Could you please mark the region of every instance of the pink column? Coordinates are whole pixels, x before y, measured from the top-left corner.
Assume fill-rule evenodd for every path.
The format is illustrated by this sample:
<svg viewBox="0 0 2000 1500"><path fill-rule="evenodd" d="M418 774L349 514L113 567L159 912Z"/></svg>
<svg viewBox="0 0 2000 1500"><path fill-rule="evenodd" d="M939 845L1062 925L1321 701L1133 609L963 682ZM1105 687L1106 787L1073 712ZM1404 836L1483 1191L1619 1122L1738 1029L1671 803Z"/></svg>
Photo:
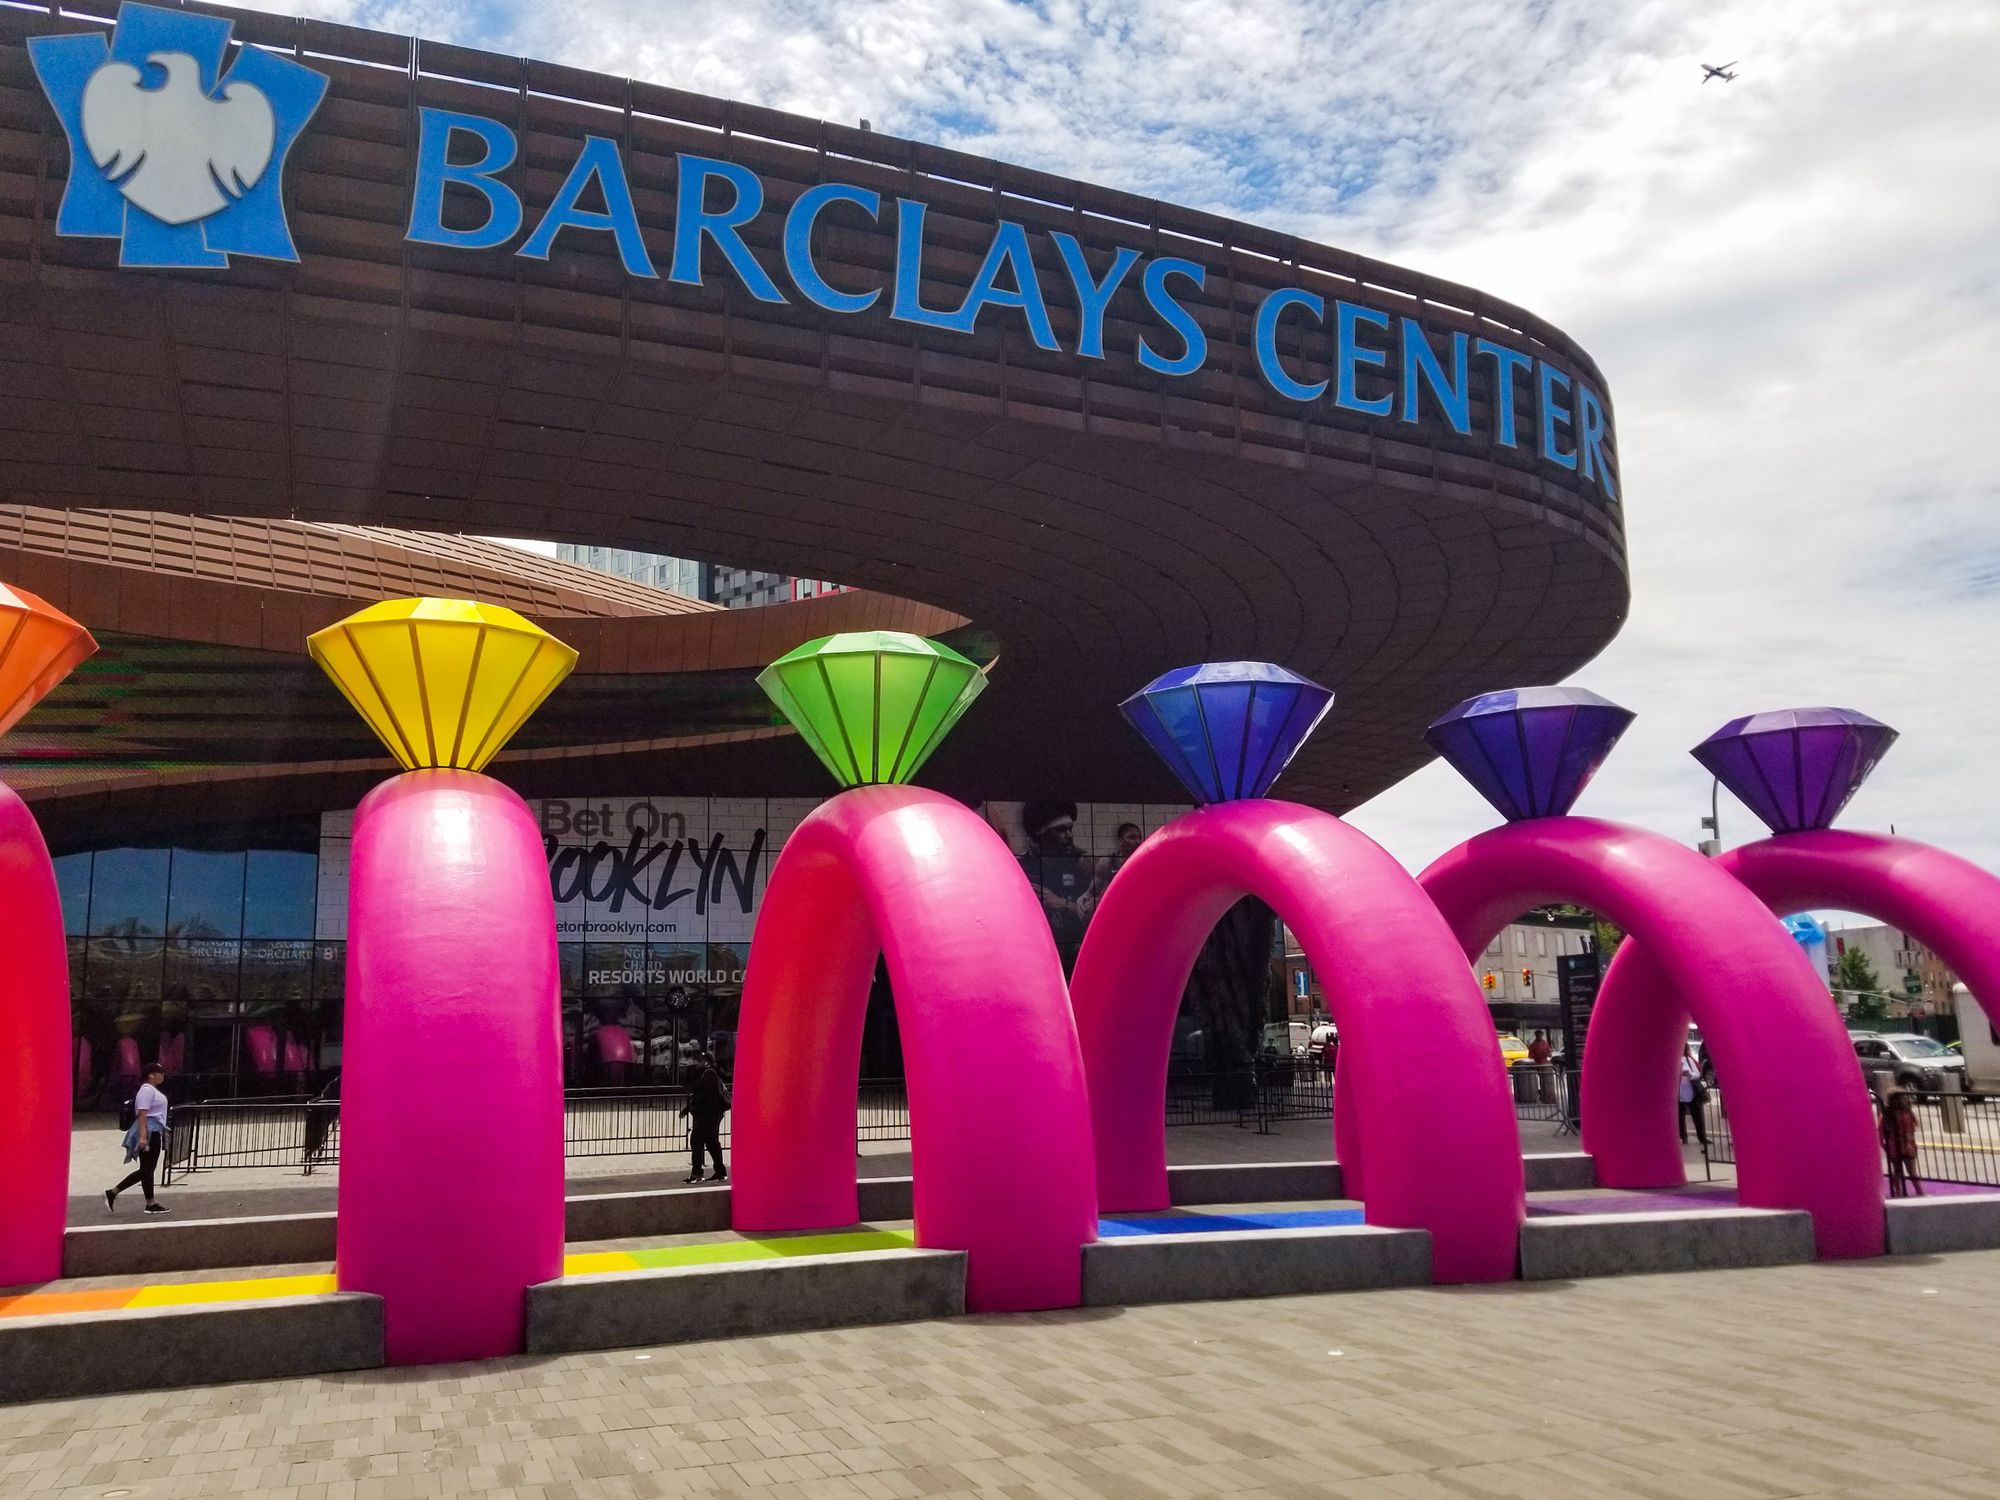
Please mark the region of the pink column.
<svg viewBox="0 0 2000 1500"><path fill-rule="evenodd" d="M1370 1224L1424 1228L1432 1234L1435 1275L1440 1282L1511 1279L1525 1203L1518 1134L1488 1011L1450 931L1402 867L1364 835L1325 813L1277 800L1250 800L1207 807L1182 817L1147 840L1119 871L1095 913L1074 972L1072 994L1089 1082L1100 1195L1111 1211L1138 1211L1168 1206L1163 1108L1174 1018L1200 945L1228 907L1248 894L1260 897L1298 934L1315 967L1328 981L1329 1002L1339 1028L1340 1155L1346 1168L1358 1136L1366 1156L1365 1207ZM1362 1192L1358 1172L1349 1172L1348 1192Z"/></svg>
<svg viewBox="0 0 2000 1500"><path fill-rule="evenodd" d="M1944 850L1887 834L1813 829L1779 835L1727 852L1714 861L1780 916L1823 906L1862 912L1913 933L1962 977L1990 1020L2000 1018L2000 878ZM1656 1096L1671 1086L1684 1029L1666 1023L1662 1013L1673 1010L1660 969L1640 943L1624 943L1604 982L1591 1034L1585 1103L1587 1112L1597 1094L1611 1100L1640 1089ZM1680 1155L1671 1116L1605 1110L1598 1117L1617 1124L1591 1137L1601 1174L1608 1169L1626 1178L1680 1181ZM1859 1076L1850 1054L1844 1066Z"/></svg>
<svg viewBox="0 0 2000 1500"><path fill-rule="evenodd" d="M1748 1206L1809 1209L1822 1257L1880 1255L1883 1245L1883 1194L1871 1112L1849 1044L1818 980L1780 925L1723 870L1691 850L1641 830L1585 818L1551 817L1514 823L1477 836L1439 859L1420 878L1470 954L1476 954L1520 911L1564 899L1591 907L1624 926L1660 966L1660 980L1627 998L1646 1001L1644 1025L1656 1044L1688 1012L1700 1023L1730 1101L1737 1142L1739 1200ZM1616 999L1602 994L1585 1056L1584 1144L1595 1156L1600 1140L1643 1131L1643 1114L1673 1121L1658 1069L1634 1074L1637 1088L1608 1092L1592 1074L1600 1058L1596 1030Z"/></svg>
<svg viewBox="0 0 2000 1500"><path fill-rule="evenodd" d="M342 1089L337 1271L340 1288L384 1296L390 1363L411 1364L506 1355L523 1348L525 1287L561 1275L564 1240L563 1118L558 975L553 906L542 843L533 816L515 793L485 776L457 770L419 770L396 777L371 793L356 812L351 860Z"/></svg>
<svg viewBox="0 0 2000 1500"><path fill-rule="evenodd" d="M61 1276L68 1183L72 1102L68 970L63 920L52 863L36 822L19 796L0 782L0 1288L54 1280Z"/></svg>
<svg viewBox="0 0 2000 1500"><path fill-rule="evenodd" d="M967 1305L976 1312L1074 1306L1081 1300L1081 1246L1095 1238L1097 1212L1083 1071L1058 957L1037 900L1005 843L967 807L935 793L908 786L870 786L847 791L818 808L785 843L761 906L746 974L733 1093L733 1215L737 1229L763 1231L835 1227L857 1221L855 1098L867 998L876 956L885 955L893 986L908 1080L917 1242L969 1252Z"/></svg>

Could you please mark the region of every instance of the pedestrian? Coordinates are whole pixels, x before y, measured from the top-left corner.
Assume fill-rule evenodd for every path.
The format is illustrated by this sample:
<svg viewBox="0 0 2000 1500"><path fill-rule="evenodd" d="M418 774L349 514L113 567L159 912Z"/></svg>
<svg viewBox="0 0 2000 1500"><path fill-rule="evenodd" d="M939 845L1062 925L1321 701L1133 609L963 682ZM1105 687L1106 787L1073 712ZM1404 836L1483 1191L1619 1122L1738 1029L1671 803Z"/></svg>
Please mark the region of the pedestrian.
<svg viewBox="0 0 2000 1500"><path fill-rule="evenodd" d="M159 1214L167 1212L166 1206L155 1202L155 1171L167 1138L169 1105L161 1087L166 1071L160 1063L153 1062L146 1068L143 1082L132 1101L133 1119L124 1137L124 1160L140 1163L123 1181L103 1193L109 1211L114 1211L118 1194L134 1185L142 1186L146 1213Z"/></svg>
<svg viewBox="0 0 2000 1500"><path fill-rule="evenodd" d="M1546 1067L1551 1062L1552 1048L1546 1030L1537 1030L1528 1048L1529 1062L1536 1067Z"/></svg>
<svg viewBox="0 0 2000 1500"><path fill-rule="evenodd" d="M1918 1122L1911 1093L1901 1088L1892 1088L1885 1099L1879 1130L1882 1149L1887 1165L1890 1197L1907 1197L1913 1190L1916 1196L1926 1196L1917 1168L1918 1140Z"/></svg>
<svg viewBox="0 0 2000 1500"><path fill-rule="evenodd" d="M712 1181L719 1183L728 1181L720 1141L720 1125L731 1104L729 1092L710 1054L705 1049L697 1057L697 1074L691 1087L688 1102L680 1113L689 1119L692 1163L690 1175L684 1180L690 1185L704 1181L704 1151L713 1163Z"/></svg>
<svg viewBox="0 0 2000 1500"><path fill-rule="evenodd" d="M1688 1138L1687 1123L1692 1118L1698 1142L1705 1152L1709 1145L1705 1119L1705 1108L1709 1094L1703 1075L1703 1068L1692 1049L1685 1048L1680 1062L1678 1121L1680 1143L1685 1146Z"/></svg>

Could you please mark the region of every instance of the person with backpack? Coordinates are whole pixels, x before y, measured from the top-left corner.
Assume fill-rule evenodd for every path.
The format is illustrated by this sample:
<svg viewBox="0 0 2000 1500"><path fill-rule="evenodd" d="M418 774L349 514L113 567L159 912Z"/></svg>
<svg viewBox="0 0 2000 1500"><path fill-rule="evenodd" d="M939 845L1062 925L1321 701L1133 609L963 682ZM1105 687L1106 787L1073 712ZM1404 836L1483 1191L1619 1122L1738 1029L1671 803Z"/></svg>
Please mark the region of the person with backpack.
<svg viewBox="0 0 2000 1500"><path fill-rule="evenodd" d="M697 1059L699 1070L691 1088L688 1102L680 1113L690 1120L692 1165L690 1174L685 1180L689 1185L704 1181L704 1151L713 1163L712 1181L719 1183L728 1181L719 1136L722 1119L730 1107L729 1092L709 1052L703 1051Z"/></svg>
<svg viewBox="0 0 2000 1500"><path fill-rule="evenodd" d="M124 1141L125 1161L138 1161L138 1167L120 1183L104 1192L107 1211L114 1211L118 1194L134 1185L142 1186L146 1214L163 1214L169 1210L155 1201L155 1170L167 1140L169 1104L161 1088L165 1075L164 1066L156 1061L146 1067L143 1084L121 1112L121 1122L127 1126Z"/></svg>

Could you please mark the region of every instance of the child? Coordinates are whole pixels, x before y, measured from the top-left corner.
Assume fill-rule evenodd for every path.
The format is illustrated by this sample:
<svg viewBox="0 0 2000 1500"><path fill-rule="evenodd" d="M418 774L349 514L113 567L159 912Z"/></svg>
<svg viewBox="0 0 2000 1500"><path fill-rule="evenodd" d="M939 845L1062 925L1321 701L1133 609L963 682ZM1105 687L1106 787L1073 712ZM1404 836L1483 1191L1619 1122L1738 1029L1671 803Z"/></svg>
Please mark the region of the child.
<svg viewBox="0 0 2000 1500"><path fill-rule="evenodd" d="M1906 1197L1913 1188L1917 1196L1924 1196L1924 1188L1917 1171L1917 1139L1918 1121L1911 1096L1905 1090L1897 1089L1888 1093L1880 1123L1880 1138L1888 1170L1890 1197Z"/></svg>

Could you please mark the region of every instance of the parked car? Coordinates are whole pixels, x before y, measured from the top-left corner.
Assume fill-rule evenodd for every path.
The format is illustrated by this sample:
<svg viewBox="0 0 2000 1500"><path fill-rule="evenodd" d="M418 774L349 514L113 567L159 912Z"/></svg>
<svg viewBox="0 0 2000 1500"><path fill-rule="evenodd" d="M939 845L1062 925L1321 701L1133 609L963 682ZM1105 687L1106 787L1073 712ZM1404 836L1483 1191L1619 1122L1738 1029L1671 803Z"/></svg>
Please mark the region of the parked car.
<svg viewBox="0 0 2000 1500"><path fill-rule="evenodd" d="M1965 1059L1933 1039L1915 1034L1863 1034L1851 1036L1862 1071L1873 1086L1877 1077L1886 1075L1903 1088L1926 1092L1939 1092L1948 1076L1956 1078L1962 1091L1966 1082Z"/></svg>

